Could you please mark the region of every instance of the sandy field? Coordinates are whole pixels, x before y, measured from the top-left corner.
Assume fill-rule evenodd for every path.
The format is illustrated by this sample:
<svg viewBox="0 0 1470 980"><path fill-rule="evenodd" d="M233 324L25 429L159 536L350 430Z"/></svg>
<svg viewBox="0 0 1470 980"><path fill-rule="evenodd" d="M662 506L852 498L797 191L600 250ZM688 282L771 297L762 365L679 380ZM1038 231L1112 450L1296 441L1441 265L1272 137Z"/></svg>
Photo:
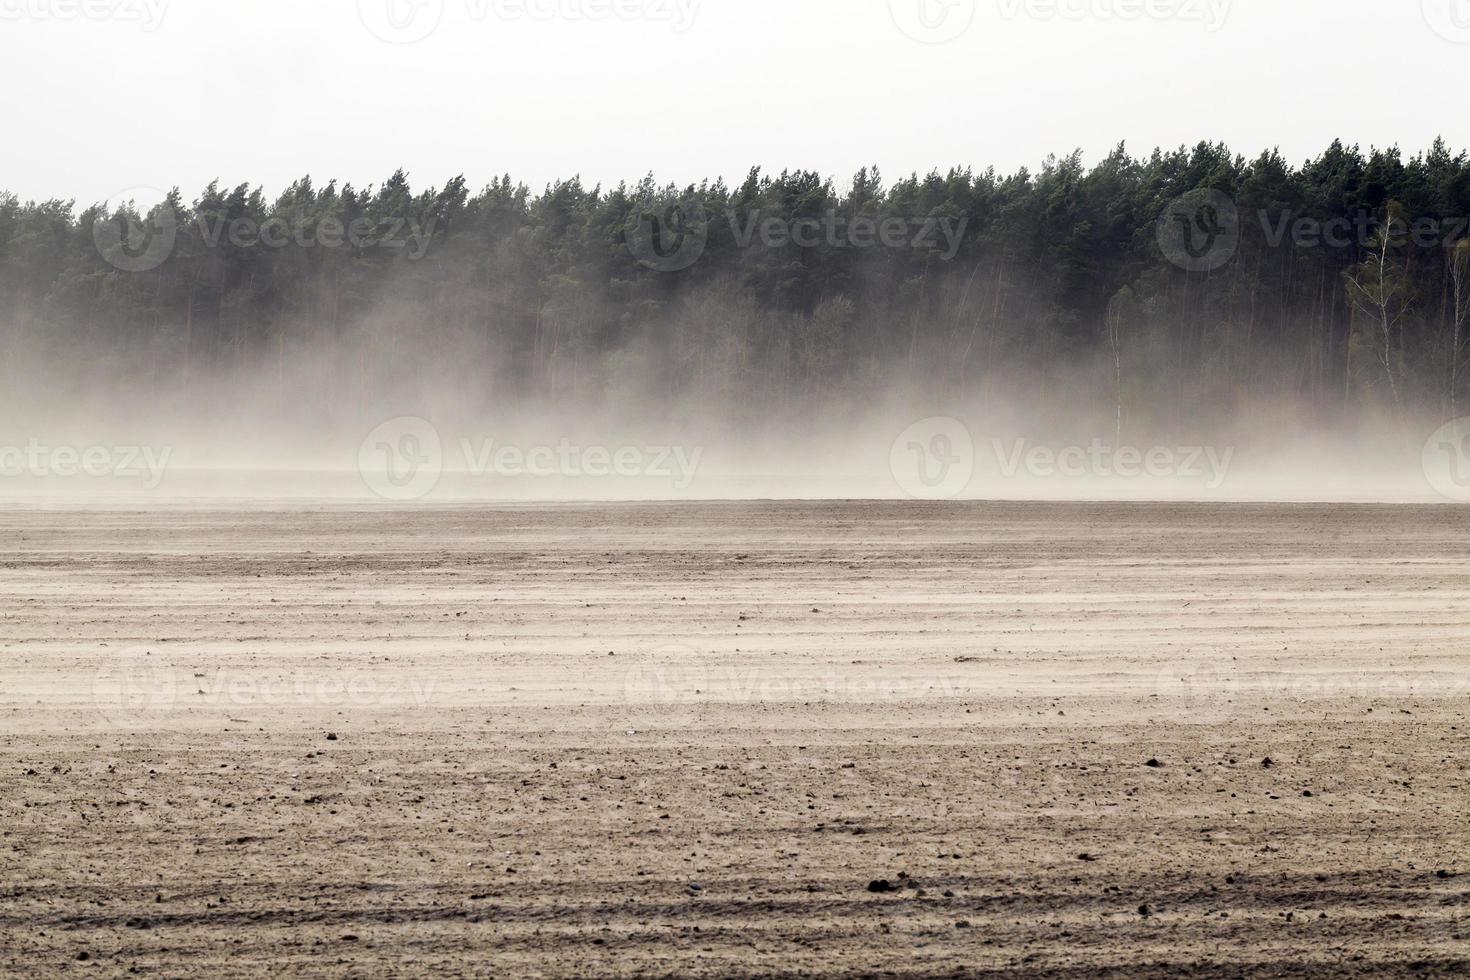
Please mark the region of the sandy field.
<svg viewBox="0 0 1470 980"><path fill-rule="evenodd" d="M1470 970L1470 515L1465 506L777 503L406 509L0 509L0 976L353 977L563 976L1466 977Z"/></svg>

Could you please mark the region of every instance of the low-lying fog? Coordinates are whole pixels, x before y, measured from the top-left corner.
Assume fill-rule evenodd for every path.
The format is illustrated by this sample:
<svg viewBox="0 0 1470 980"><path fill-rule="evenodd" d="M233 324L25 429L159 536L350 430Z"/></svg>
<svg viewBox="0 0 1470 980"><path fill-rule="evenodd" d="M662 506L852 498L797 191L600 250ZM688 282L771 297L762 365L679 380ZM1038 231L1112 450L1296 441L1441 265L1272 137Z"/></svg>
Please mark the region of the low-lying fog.
<svg viewBox="0 0 1470 980"><path fill-rule="evenodd" d="M935 394L923 379L878 390L826 392L796 399L733 397L725 390L670 398L637 383L576 403L500 393L478 381L472 357L419 361L411 372L345 355L300 354L253 368L168 375L141 384L43 361L7 364L0 399L0 496L13 500L113 500L132 505L201 499L277 499L424 504L433 502L805 498L957 499L1470 500L1470 427L1442 428L1444 419L1356 411L1337 420L1279 400L1184 416L1147 410L1134 393L1121 412L1096 369L1038 379L988 377L971 392Z"/></svg>

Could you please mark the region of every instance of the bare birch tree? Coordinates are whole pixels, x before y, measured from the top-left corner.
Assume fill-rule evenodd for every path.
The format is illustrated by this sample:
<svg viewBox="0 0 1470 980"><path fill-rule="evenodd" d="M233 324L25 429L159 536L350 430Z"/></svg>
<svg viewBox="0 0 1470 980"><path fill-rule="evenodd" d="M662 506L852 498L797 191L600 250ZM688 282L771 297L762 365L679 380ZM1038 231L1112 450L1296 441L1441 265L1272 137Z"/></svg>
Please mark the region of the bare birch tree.
<svg viewBox="0 0 1470 980"><path fill-rule="evenodd" d="M1402 207L1392 200L1388 206L1385 221L1374 235L1370 245L1371 253L1367 259L1346 273L1350 297L1355 306L1374 323L1376 335L1372 348L1384 370L1394 405L1401 406L1403 399L1396 367L1400 356L1396 339L1402 319L1408 310L1403 270L1390 260L1403 232Z"/></svg>
<svg viewBox="0 0 1470 980"><path fill-rule="evenodd" d="M1449 272L1453 295L1452 336L1449 354L1449 398L1450 414L1456 418L1461 414L1460 397L1460 366L1470 339L1465 337L1466 323L1470 316L1470 239L1464 239L1450 247Z"/></svg>

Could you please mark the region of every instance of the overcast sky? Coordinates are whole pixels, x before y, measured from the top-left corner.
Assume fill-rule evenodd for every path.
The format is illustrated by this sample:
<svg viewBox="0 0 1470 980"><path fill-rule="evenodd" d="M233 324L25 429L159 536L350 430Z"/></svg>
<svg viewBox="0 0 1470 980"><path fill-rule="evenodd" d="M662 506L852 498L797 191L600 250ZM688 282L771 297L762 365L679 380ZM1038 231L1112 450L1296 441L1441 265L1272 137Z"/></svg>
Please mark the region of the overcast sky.
<svg viewBox="0 0 1470 980"><path fill-rule="evenodd" d="M418 187L464 172L474 188L507 171L537 188L558 175L608 183L648 173L680 183L715 174L738 180L749 166L815 169L842 179L867 162L890 175L958 164L1013 169L1080 146L1092 161L1121 139L1136 151L1220 138L1247 155L1277 145L1294 162L1323 148L1332 138L1418 150L1440 133L1457 147L1470 145L1464 69L1470 62L1470 0L229 0L0 0L0 84L7 95L1 187L25 196L107 200L126 187L179 185L190 200L207 181L264 183L272 193L302 173L374 184L402 165Z"/></svg>

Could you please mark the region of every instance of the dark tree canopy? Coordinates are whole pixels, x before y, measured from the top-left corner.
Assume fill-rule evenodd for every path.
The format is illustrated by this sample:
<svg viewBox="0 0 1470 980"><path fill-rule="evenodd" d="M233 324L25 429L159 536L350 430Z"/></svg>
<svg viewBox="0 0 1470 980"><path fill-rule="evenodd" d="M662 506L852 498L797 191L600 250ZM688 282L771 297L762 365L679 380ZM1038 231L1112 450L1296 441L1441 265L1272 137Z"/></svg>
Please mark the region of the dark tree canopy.
<svg viewBox="0 0 1470 980"><path fill-rule="evenodd" d="M615 400L624 396L719 399L776 410L887 384L917 385L941 397L1024 377L1039 390L1079 371L1095 373L1099 391L1154 412L1199 414L1255 397L1292 397L1324 414L1374 407L1449 415L1463 408L1470 285L1470 160L1439 142L1417 156L1334 144L1298 166L1270 151L1248 161L1216 143L1133 158L1121 146L1090 169L1076 153L1012 175L957 169L888 181L866 168L841 187L815 172L752 173L739 185L660 186L651 179L606 190L569 178L536 194L505 176L472 194L463 178L416 192L402 171L371 190L303 177L272 199L261 188L208 186L190 204L176 191L147 217L121 202L78 210L72 201L24 202L0 192L0 346L147 380L285 360L323 344L428 365L436 351L477 350L476 378L513 398ZM1176 203L1200 195L1234 208L1239 239L1213 242L1228 216ZM127 230L150 227L166 249L126 240ZM1167 243L1173 234L1206 236L1180 254Z"/></svg>

